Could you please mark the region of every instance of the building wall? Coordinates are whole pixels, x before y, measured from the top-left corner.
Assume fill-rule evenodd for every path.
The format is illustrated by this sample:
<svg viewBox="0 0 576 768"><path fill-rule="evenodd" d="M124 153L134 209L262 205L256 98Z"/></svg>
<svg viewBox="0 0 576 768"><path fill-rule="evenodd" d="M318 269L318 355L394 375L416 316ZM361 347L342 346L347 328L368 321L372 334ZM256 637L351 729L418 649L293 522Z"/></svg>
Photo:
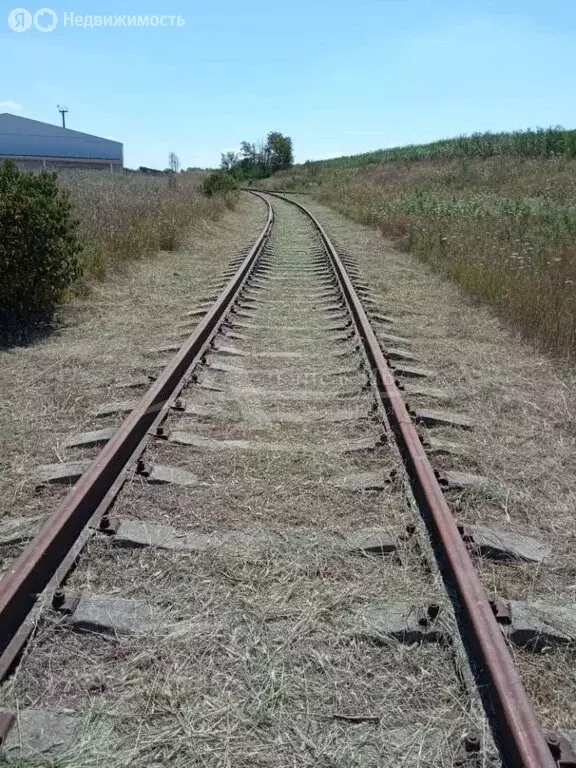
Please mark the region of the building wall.
<svg viewBox="0 0 576 768"><path fill-rule="evenodd" d="M110 172L124 172L123 164L117 162L113 162L106 160L85 160L65 158L44 158L40 157L36 158L29 157L5 156L0 155L0 164L4 160L8 159L13 160L20 169L25 170L53 170L72 169L95 170L102 170Z"/></svg>
<svg viewBox="0 0 576 768"><path fill-rule="evenodd" d="M22 161L27 157L33 162L46 160L58 164L74 161L81 163L93 163L99 166L103 164L123 166L123 145L117 142L52 125L8 114L0 114L0 158L18 158Z"/></svg>

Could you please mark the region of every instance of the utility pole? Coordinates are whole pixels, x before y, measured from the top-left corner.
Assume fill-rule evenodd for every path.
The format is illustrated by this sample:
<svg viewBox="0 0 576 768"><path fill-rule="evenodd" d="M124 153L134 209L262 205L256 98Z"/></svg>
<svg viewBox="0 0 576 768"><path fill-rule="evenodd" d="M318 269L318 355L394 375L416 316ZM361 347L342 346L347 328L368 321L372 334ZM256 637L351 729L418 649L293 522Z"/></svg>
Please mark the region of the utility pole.
<svg viewBox="0 0 576 768"><path fill-rule="evenodd" d="M58 110L61 114L62 118L62 127L66 129L66 113L68 113L68 108L59 106L58 104Z"/></svg>

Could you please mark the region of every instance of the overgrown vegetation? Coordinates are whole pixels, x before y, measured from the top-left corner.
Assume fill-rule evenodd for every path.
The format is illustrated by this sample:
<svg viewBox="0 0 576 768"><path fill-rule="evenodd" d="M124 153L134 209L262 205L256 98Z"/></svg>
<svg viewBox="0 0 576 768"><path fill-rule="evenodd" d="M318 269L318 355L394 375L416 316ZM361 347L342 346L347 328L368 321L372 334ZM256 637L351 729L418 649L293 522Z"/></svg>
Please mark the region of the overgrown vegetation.
<svg viewBox="0 0 576 768"><path fill-rule="evenodd" d="M312 191L317 198L362 223L373 225L462 286L466 291L494 306L502 317L546 349L564 356L576 357L576 151L576 131L553 129L505 134L485 134L415 147L387 150L351 157L305 164L274 178L277 188Z"/></svg>
<svg viewBox="0 0 576 768"><path fill-rule="evenodd" d="M237 179L245 181L265 178L278 171L290 168L293 164L293 150L292 139L278 132L269 132L266 142L254 143L243 141L239 153L230 151L221 155L221 169Z"/></svg>
<svg viewBox="0 0 576 768"><path fill-rule="evenodd" d="M177 185L171 184L169 175L135 174L111 174L78 170L59 173L59 184L70 192L78 225L78 235L84 246L81 262L81 284L104 277L109 270L121 268L130 261L144 258L162 251L172 251L182 246L190 227L207 220L216 220L233 202L218 198L208 199L201 194L200 187L204 173L177 173Z"/></svg>
<svg viewBox="0 0 576 768"><path fill-rule="evenodd" d="M230 174L223 171L217 171L207 175L202 184L202 190L204 195L210 198L216 195L227 196L239 189L235 178Z"/></svg>
<svg viewBox="0 0 576 768"><path fill-rule="evenodd" d="M80 273L79 255L81 251L68 193L58 187L55 174L45 172L35 175L19 171L13 162L7 161L0 168L0 325L5 332L24 322L48 319Z"/></svg>
<svg viewBox="0 0 576 768"><path fill-rule="evenodd" d="M0 322L5 329L9 324L21 328L50 317L61 302L94 280L102 279L109 271L121 268L128 263L164 251L172 251L181 246L190 226L208 220L214 220L235 203L235 198L218 196L207 198L200 191L203 173L175 173L167 175L139 174L109 174L100 171L68 170L55 174L22 172L12 163L5 163L0 170Z"/></svg>

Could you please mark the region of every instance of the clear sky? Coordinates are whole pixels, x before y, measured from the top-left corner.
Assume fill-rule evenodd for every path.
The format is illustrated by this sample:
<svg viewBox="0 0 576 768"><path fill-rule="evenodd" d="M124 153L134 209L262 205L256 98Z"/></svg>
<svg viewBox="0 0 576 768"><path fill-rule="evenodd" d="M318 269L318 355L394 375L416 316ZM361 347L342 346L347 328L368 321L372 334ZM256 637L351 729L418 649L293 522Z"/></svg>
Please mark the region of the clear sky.
<svg viewBox="0 0 576 768"><path fill-rule="evenodd" d="M0 110L58 124L57 103L69 106L68 127L123 141L126 166L166 167L169 151L176 151L184 166L218 166L221 151L237 148L241 140L260 139L273 129L292 136L297 160L301 161L437 139L477 131L557 125L576 128L576 2L569 0L293 0L284 3L267 0L206 0L186 4L183 0L69 0L44 0L58 15L58 26L51 32L11 30L7 16L19 3L3 0L0 18ZM84 28L64 26L64 13L83 15L179 15L187 22L181 27L117 27ZM43 5L22 4L34 15Z"/></svg>

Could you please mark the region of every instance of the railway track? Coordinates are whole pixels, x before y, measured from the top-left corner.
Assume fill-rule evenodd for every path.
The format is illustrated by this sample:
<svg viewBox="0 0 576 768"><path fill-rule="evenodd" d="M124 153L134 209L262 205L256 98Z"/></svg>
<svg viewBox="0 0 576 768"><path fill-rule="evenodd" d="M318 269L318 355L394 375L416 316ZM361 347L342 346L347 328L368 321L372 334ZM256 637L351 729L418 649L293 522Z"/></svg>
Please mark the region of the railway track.
<svg viewBox="0 0 576 768"><path fill-rule="evenodd" d="M458 526L445 495L453 485L476 482L474 477L434 472L433 455L456 447L427 437L426 426L471 427L461 416L434 410L409 411L406 401L437 398L397 336L392 319L378 311L351 258L341 257L318 221L299 204L273 195L259 195L269 211L266 226L251 251L238 261L214 304L191 311L179 333L191 333L184 343L149 352L161 371L147 390L141 381L140 398L101 409L102 424L71 442L79 458L73 465L43 468L43 483L73 486L40 532L8 568L0 584L0 677L6 681L0 732L8 757L55 747L69 755L124 737L113 765L318 765L503 765L527 768L576 765L570 736L541 730L507 646L522 635L524 646L535 640L524 608L522 628L508 602L488 600L474 567L474 553L502 559L515 545L497 547L489 532ZM122 736L98 736L98 696ZM89 764L89 758L62 757L62 765ZM553 621L540 635L553 642Z"/></svg>

